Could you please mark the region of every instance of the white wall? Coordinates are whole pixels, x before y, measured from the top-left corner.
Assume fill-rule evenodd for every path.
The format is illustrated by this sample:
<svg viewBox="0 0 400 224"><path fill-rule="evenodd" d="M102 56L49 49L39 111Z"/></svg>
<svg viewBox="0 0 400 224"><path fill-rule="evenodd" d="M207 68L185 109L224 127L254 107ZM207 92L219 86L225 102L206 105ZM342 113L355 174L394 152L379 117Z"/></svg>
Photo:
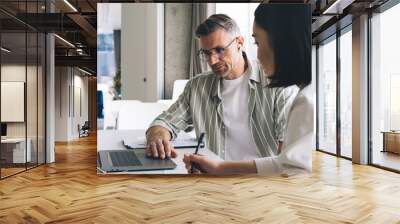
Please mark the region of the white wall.
<svg viewBox="0 0 400 224"><path fill-rule="evenodd" d="M1 109L2 107L1 114L1 122L24 122L24 110L25 104L24 106L25 98L25 82L7 82L1 81Z"/></svg>
<svg viewBox="0 0 400 224"><path fill-rule="evenodd" d="M121 65L122 99L127 100L140 100L146 102L155 101L162 98L164 78L164 11L164 5L155 3L153 4L148 3L144 4L122 4L122 11L121 22L122 26L121 33Z"/></svg>
<svg viewBox="0 0 400 224"><path fill-rule="evenodd" d="M55 118L55 141L66 141L68 138L68 125L67 123L69 114L68 109L68 102L69 98L68 93L69 78L68 73L68 67L56 67L55 70L55 114L54 112Z"/></svg>
<svg viewBox="0 0 400 224"><path fill-rule="evenodd" d="M88 78L81 75L84 75L77 69L69 67L56 67L55 98L55 137L55 141L67 141L79 138L78 137L78 124L83 125L88 119ZM81 107L82 112L80 113L79 107Z"/></svg>
<svg viewBox="0 0 400 224"><path fill-rule="evenodd" d="M75 92L71 93L75 95L71 97L75 100L72 104L74 106L73 110L75 111L72 115L72 130L71 135L75 138L79 137L78 128L77 130L78 123L81 127L83 125L85 121L88 121L88 78L75 73L74 78L74 83L73 83ZM80 93L77 92L80 91Z"/></svg>

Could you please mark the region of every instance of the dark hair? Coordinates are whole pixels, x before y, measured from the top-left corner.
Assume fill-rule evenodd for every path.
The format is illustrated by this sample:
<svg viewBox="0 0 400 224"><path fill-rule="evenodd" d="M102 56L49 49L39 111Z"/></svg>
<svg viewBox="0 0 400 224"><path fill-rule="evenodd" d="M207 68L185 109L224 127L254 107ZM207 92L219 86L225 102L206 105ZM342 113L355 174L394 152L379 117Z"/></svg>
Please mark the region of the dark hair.
<svg viewBox="0 0 400 224"><path fill-rule="evenodd" d="M196 32L195 30L195 35L199 38L203 36L206 36L211 33L217 30L218 29L223 29L227 32L231 33L235 35L239 35L240 31L238 26L234 20L228 16L224 14L214 14L209 17L197 27Z"/></svg>
<svg viewBox="0 0 400 224"><path fill-rule="evenodd" d="M311 83L311 10L309 4L279 4L272 3L268 4L260 4L255 11L255 23L267 32L271 46L274 52L275 70L274 74L270 78L269 87L286 87L292 85L305 86Z"/></svg>

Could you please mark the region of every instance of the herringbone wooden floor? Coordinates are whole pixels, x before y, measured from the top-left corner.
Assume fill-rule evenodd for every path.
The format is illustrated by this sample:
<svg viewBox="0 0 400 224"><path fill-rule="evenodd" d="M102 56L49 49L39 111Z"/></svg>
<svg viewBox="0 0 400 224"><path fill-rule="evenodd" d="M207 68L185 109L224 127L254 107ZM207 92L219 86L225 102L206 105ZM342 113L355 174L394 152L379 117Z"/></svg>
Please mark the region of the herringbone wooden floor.
<svg viewBox="0 0 400 224"><path fill-rule="evenodd" d="M355 165L348 161L317 152L314 155L314 173L310 176L300 176L291 178L277 177L264 178L252 176L211 177L163 176L97 176L96 171L96 140L94 136L73 142L56 145L56 163L40 167L7 179L0 181L0 223L374 223L400 223L400 175L372 167Z"/></svg>

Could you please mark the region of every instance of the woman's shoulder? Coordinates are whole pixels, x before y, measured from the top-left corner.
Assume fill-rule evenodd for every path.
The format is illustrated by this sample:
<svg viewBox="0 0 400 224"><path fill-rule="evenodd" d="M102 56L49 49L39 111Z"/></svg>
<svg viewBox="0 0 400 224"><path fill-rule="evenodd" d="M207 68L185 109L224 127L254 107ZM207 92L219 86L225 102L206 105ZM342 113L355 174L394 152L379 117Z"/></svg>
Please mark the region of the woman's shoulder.
<svg viewBox="0 0 400 224"><path fill-rule="evenodd" d="M299 90L298 92L295 100L311 105L313 105L315 100L314 101L315 96L315 92L311 85L309 85Z"/></svg>
<svg viewBox="0 0 400 224"><path fill-rule="evenodd" d="M314 96L313 89L309 87L305 87L300 90L297 95L293 102L289 115L288 119L287 128L288 133L286 133L285 141L291 142L314 131L314 99L313 101Z"/></svg>
<svg viewBox="0 0 400 224"><path fill-rule="evenodd" d="M315 113L314 112L315 90L314 92L313 88L309 85L299 90L292 104L292 111L294 110L297 116L300 113L304 115L311 114Z"/></svg>

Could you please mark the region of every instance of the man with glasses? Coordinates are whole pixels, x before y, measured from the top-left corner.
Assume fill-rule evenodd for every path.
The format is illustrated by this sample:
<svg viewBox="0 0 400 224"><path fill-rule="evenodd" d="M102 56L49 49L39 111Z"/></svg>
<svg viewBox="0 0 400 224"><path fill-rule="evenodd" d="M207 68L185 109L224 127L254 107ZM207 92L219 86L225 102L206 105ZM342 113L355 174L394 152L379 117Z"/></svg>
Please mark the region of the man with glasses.
<svg viewBox="0 0 400 224"><path fill-rule="evenodd" d="M199 39L201 48L198 55L211 67L212 71L197 75L188 82L183 92L174 104L155 119L146 133L147 141L147 155L162 159L169 157L176 157L177 153L170 141L176 137L180 130L189 131L194 128L198 137L202 131L206 133L206 147L225 160L240 160L253 159L277 155L283 139L284 126L286 122L286 113L297 90L293 88L287 89L266 87L268 81L257 63L253 63L248 60L243 50L244 40L235 21L223 14L217 14L211 16L196 28L196 35Z"/></svg>

